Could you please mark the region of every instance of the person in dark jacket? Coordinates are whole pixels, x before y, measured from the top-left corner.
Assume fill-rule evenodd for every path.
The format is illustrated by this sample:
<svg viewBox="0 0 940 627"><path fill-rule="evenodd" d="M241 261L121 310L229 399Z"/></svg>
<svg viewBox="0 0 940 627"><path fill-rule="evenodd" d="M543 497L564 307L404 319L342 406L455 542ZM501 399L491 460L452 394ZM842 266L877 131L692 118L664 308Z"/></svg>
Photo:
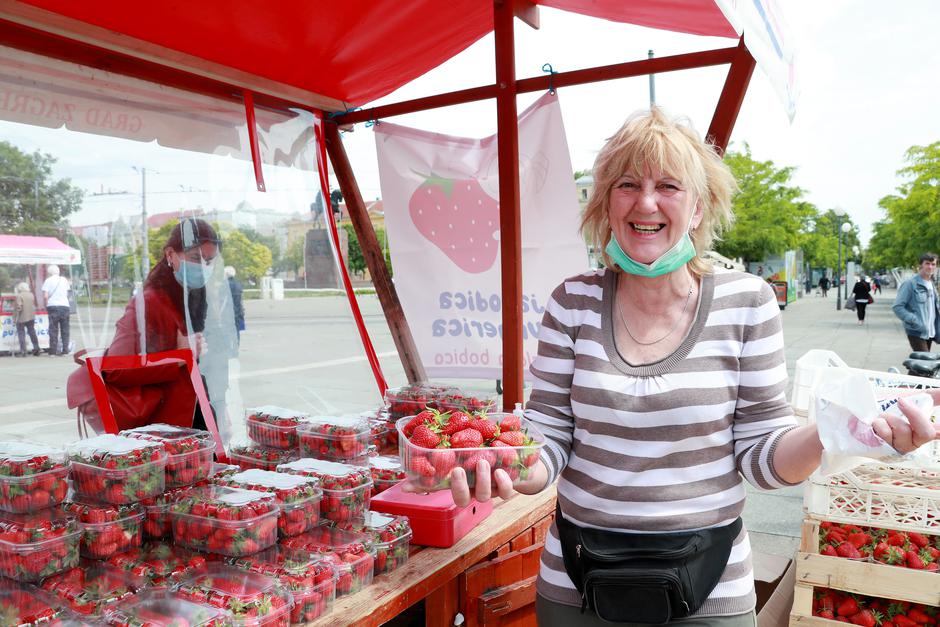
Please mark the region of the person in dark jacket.
<svg viewBox="0 0 940 627"><path fill-rule="evenodd" d="M859 326L864 324L866 307L870 303L871 297L871 287L867 280L863 277L859 277L853 289L853 296L856 306L856 312Z"/></svg>
<svg viewBox="0 0 940 627"><path fill-rule="evenodd" d="M819 279L818 285L822 293L822 297L826 297L831 284L829 278L824 276Z"/></svg>
<svg viewBox="0 0 940 627"><path fill-rule="evenodd" d="M231 266L226 266L224 270L230 289L232 298L232 304L235 326L239 343L240 343L240 332L245 330L245 317L243 303L243 285L235 278L236 274L235 268Z"/></svg>

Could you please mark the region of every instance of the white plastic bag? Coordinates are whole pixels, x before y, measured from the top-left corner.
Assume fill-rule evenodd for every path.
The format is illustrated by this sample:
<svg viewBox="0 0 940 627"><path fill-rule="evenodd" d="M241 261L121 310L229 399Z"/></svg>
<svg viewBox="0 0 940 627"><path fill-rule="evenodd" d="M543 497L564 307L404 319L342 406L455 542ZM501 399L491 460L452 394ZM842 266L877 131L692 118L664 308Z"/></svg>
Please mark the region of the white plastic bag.
<svg viewBox="0 0 940 627"><path fill-rule="evenodd" d="M822 475L830 475L845 471L862 464L877 461L894 465L925 466L931 463L930 447L922 447L906 455L901 454L874 432L872 422L884 412L907 419L898 406L898 396L876 400L874 389L864 374L834 368L825 371L815 391L815 420L824 450L819 471ZM905 398L921 410L930 413L933 406L932 397L925 393L916 393Z"/></svg>

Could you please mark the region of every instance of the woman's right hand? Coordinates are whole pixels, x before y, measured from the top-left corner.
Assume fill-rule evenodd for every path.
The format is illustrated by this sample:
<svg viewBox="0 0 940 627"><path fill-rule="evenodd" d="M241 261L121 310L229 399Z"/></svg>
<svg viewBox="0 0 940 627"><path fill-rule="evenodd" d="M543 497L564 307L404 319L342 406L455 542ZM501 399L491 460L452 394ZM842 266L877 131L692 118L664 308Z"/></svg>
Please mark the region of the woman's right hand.
<svg viewBox="0 0 940 627"><path fill-rule="evenodd" d="M482 458L477 464L476 473L477 480L472 494L468 484L466 472L459 466L451 472L450 481L453 500L457 506L463 507L469 504L474 497L479 502L485 502L489 500L495 495L505 500L512 498L516 493L529 495L538 493L545 488L548 480L548 471L540 458L530 470L530 476L514 485L508 474L501 468L492 473L493 481L482 481L478 478L491 476L490 464Z"/></svg>

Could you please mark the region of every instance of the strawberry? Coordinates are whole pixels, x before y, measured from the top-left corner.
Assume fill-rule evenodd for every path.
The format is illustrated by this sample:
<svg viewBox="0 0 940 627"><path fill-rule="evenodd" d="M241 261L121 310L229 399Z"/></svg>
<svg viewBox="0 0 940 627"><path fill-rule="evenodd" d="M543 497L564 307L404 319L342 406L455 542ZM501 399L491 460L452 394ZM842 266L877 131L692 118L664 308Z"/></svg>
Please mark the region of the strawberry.
<svg viewBox="0 0 940 627"><path fill-rule="evenodd" d="M274 470L281 464L296 460L299 456L297 451L266 447L255 443L238 442L230 447L228 451L229 459L243 469L251 469Z"/></svg>
<svg viewBox="0 0 940 627"><path fill-rule="evenodd" d="M366 418L361 415L312 418L297 428L301 456L345 463L360 464L365 463L372 436L371 429Z"/></svg>
<svg viewBox="0 0 940 627"><path fill-rule="evenodd" d="M508 431L521 431L522 426L520 417L514 414L508 414L499 424L500 433L504 433Z"/></svg>
<svg viewBox="0 0 940 627"><path fill-rule="evenodd" d="M371 472L368 468L321 460L309 459L302 459L280 465L278 471L310 477L319 479L323 494L320 504L320 514L322 518L341 524L350 520L362 520L369 503L368 499L372 488Z"/></svg>
<svg viewBox="0 0 940 627"><path fill-rule="evenodd" d="M913 550L910 550L905 553L905 561L908 569L924 570L925 564L919 553Z"/></svg>
<svg viewBox="0 0 940 627"><path fill-rule="evenodd" d="M298 441L296 428L307 418L306 413L274 406L264 406L247 410L246 425L249 438L262 445L270 447L289 450L297 447Z"/></svg>
<svg viewBox="0 0 940 627"><path fill-rule="evenodd" d="M916 606L910 609L907 613L907 617L915 623L919 625L924 625L933 624L934 620L926 613Z"/></svg>
<svg viewBox="0 0 940 627"><path fill-rule="evenodd" d="M0 509L14 513L28 513L58 505L65 498L68 488L66 479L68 472L64 452L52 447L24 442L0 442Z"/></svg>
<svg viewBox="0 0 940 627"><path fill-rule="evenodd" d="M471 428L477 430L482 436L484 441L489 441L496 437L499 433L499 429L497 424L487 419L486 417L479 416L471 422Z"/></svg>
<svg viewBox="0 0 940 627"><path fill-rule="evenodd" d="M471 417L463 411L455 411L450 414L448 421L440 433L450 435L452 435L471 426Z"/></svg>
<svg viewBox="0 0 940 627"><path fill-rule="evenodd" d="M372 495L373 496L384 491L407 477L407 475L402 465L400 456L384 456L369 458L370 470L373 482Z"/></svg>
<svg viewBox="0 0 940 627"><path fill-rule="evenodd" d="M468 428L451 435L451 448L476 448L482 445L485 440L479 430L472 428Z"/></svg>
<svg viewBox="0 0 940 627"><path fill-rule="evenodd" d="M442 477L446 477L456 464L456 455L453 451L446 449L436 449L428 453L428 460L435 469L438 476Z"/></svg>
<svg viewBox="0 0 940 627"><path fill-rule="evenodd" d="M163 493L165 486L164 468L167 462L167 453L160 443L109 434L104 434L74 443L68 447L68 455L71 461L70 473L75 493L82 497L101 500L114 504L132 503Z"/></svg>
<svg viewBox="0 0 940 627"><path fill-rule="evenodd" d="M847 596L840 602L839 602L836 608L836 614L839 616L848 617L857 614L860 610L858 603L853 596Z"/></svg>
<svg viewBox="0 0 940 627"><path fill-rule="evenodd" d="M911 619L905 614L898 614L893 616L892 620L897 627L917 627L918 623Z"/></svg>
<svg viewBox="0 0 940 627"><path fill-rule="evenodd" d="M424 410L413 417L403 428L403 432L406 437L411 438L416 428L421 425L429 426L436 423L438 418L439 414L436 410Z"/></svg>
<svg viewBox="0 0 940 627"><path fill-rule="evenodd" d="M912 543L919 548L923 548L929 546L929 539L925 535L915 532L907 532L907 536Z"/></svg>
<svg viewBox="0 0 940 627"><path fill-rule="evenodd" d="M820 550L820 554L828 556L839 556L836 550L833 546L829 544L825 544Z"/></svg>
<svg viewBox="0 0 940 627"><path fill-rule="evenodd" d="M526 440L525 434L520 431L509 431L507 432L501 432L497 439L512 447L520 447L524 445Z"/></svg>
<svg viewBox="0 0 940 627"><path fill-rule="evenodd" d="M450 179L431 173L413 193L409 201L409 214L418 231L461 269L472 274L482 273L490 269L495 261L499 245L495 237L499 229L499 216L498 201L487 194L476 179Z"/></svg>
<svg viewBox="0 0 940 627"><path fill-rule="evenodd" d="M864 546L872 543L872 538L869 534L862 532L851 533L847 538L847 541L854 545L856 548L860 549Z"/></svg>
<svg viewBox="0 0 940 627"><path fill-rule="evenodd" d="M441 441L441 437L424 424L419 424L414 430L409 440L415 446L423 448L435 448Z"/></svg>
<svg viewBox="0 0 940 627"><path fill-rule="evenodd" d="M881 616L867 609L858 612L850 617L851 623L865 627L874 627L881 622Z"/></svg>
<svg viewBox="0 0 940 627"><path fill-rule="evenodd" d="M863 557L857 548L851 542L842 542L836 549L837 554L841 557L852 559L859 559Z"/></svg>

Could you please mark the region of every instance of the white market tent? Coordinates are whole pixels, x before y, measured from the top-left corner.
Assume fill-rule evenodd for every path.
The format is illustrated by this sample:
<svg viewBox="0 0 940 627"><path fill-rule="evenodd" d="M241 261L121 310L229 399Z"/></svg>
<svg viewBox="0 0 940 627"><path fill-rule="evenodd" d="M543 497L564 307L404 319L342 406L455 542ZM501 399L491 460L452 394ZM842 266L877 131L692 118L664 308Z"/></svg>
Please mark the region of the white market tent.
<svg viewBox="0 0 940 627"><path fill-rule="evenodd" d="M10 235L0 235L0 264L45 264L74 265L82 263L82 256L80 250L70 247L53 237Z"/></svg>

